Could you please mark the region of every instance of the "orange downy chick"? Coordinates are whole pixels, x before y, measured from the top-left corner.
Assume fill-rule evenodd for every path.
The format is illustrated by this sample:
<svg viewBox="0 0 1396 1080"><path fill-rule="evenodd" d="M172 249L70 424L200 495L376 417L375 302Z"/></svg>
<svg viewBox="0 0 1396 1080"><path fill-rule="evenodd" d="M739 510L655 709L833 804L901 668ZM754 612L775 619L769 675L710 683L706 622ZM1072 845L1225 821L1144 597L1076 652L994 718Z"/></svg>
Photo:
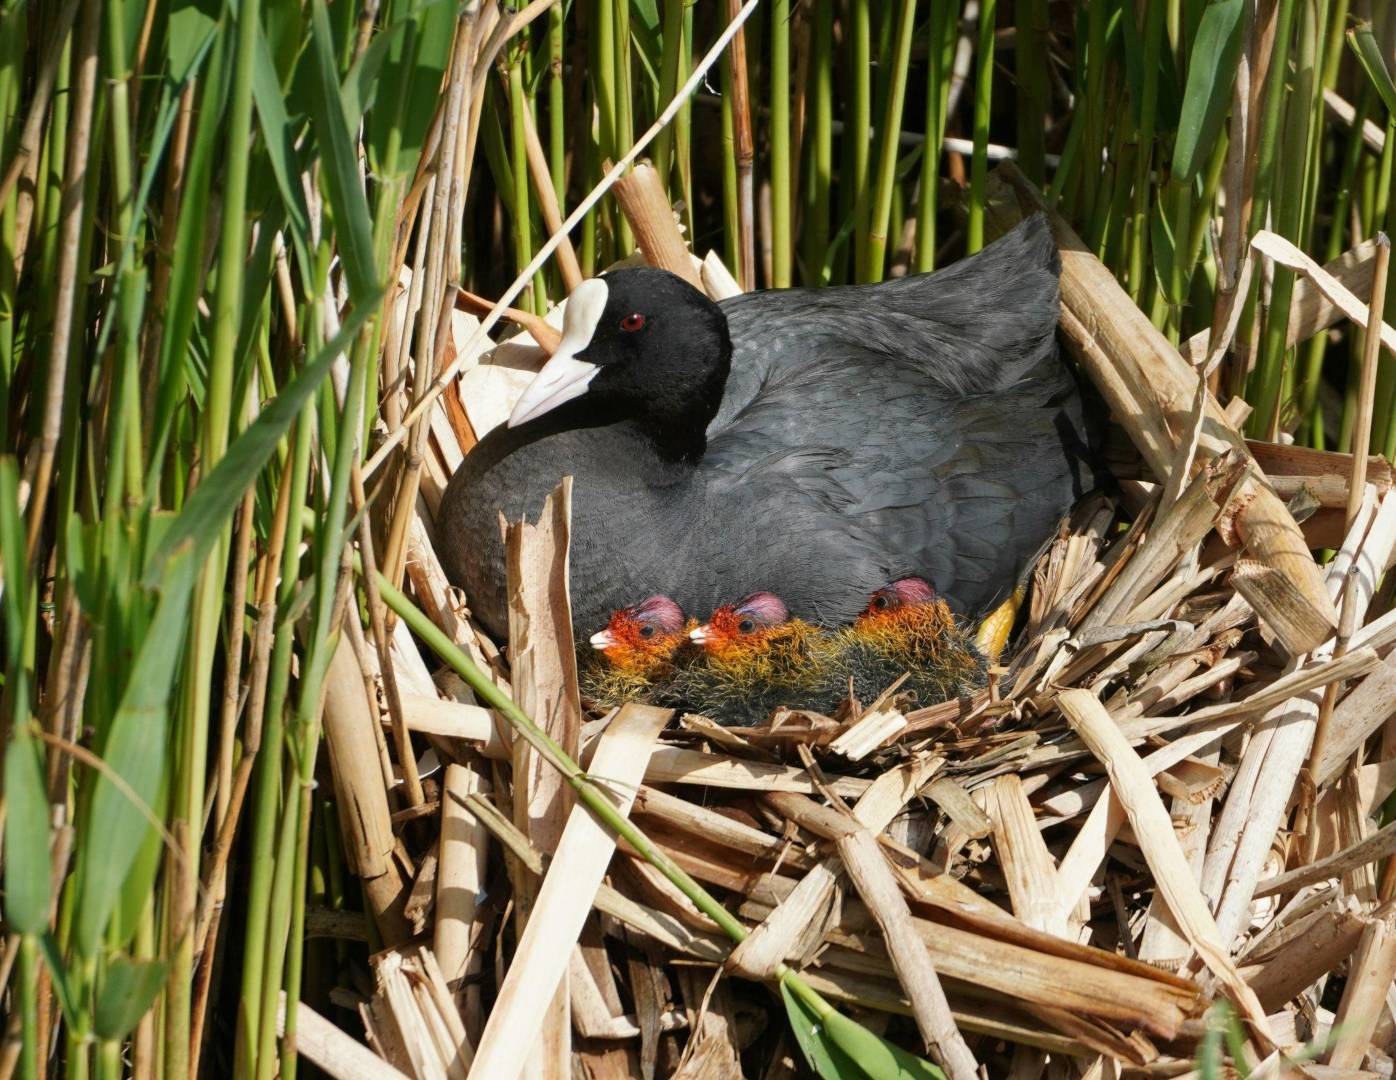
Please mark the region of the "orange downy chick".
<svg viewBox="0 0 1396 1080"><path fill-rule="evenodd" d="M957 693L982 682L984 661L972 644L967 629L924 579L908 576L876 591L852 627L843 632L852 652L865 651L877 660L912 674L908 684L928 704L944 695Z"/></svg>
<svg viewBox="0 0 1396 1080"><path fill-rule="evenodd" d="M667 596L655 595L637 604L613 612L605 628L590 637L589 643L596 652L590 662L583 665L582 688L584 696L604 704L618 704L626 701L659 697L663 684L673 675L678 651L688 642L686 631L691 627L678 605Z"/></svg>
<svg viewBox="0 0 1396 1080"><path fill-rule="evenodd" d="M674 691L687 707L725 723L744 725L763 723L778 706L829 709L833 654L829 632L790 616L784 601L770 592L757 592L713 612L708 621L691 631L689 637L703 649L699 659L679 672Z"/></svg>

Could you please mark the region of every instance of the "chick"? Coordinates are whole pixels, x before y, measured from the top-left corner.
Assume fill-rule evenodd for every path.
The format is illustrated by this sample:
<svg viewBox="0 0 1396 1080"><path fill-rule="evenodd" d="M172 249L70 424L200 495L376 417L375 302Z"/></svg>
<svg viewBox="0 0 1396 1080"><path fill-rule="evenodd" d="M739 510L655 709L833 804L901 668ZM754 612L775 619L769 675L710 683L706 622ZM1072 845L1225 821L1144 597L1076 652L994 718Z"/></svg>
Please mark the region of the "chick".
<svg viewBox="0 0 1396 1080"><path fill-rule="evenodd" d="M876 591L852 627L840 632L841 649L849 665L885 679L887 684L904 672L910 676L903 688L915 692L921 705L943 701L983 684L986 661L974 646L968 628L960 622L924 579L907 576Z"/></svg>
<svg viewBox="0 0 1396 1080"><path fill-rule="evenodd" d="M589 642L595 652L584 660L580 675L583 696L602 705L615 705L630 701L667 701L670 697L666 688L675 672L679 651L688 641L685 631L689 628L682 609L668 596L655 595L637 604L613 612L605 628L590 637Z"/></svg>
<svg viewBox="0 0 1396 1080"><path fill-rule="evenodd" d="M758 592L715 610L707 622L690 631L689 638L703 648L701 658L677 671L673 693L688 708L729 724L748 726L765 722L776 708L782 705L831 712L843 696L837 683L836 650L830 632L790 616L784 601L770 592Z"/></svg>

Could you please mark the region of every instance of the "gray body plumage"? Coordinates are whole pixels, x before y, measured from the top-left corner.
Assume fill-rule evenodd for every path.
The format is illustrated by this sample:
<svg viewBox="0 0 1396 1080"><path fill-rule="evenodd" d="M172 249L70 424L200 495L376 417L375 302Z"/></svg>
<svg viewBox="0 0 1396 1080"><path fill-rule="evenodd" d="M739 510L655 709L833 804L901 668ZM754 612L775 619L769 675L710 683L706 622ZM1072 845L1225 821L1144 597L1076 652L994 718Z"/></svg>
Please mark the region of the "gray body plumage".
<svg viewBox="0 0 1396 1080"><path fill-rule="evenodd" d="M562 475L574 475L571 588L574 622L579 634L603 626L610 611L662 592L697 617L750 592L767 589L783 597L794 615L826 625L850 621L875 590L902 576L921 575L960 612L979 613L1004 596L1091 476L1079 388L1056 352L1058 256L1042 219L1032 219L983 252L939 272L875 285L749 293L722 303L732 342L731 369L703 458L694 465L661 460L644 434L627 421L567 430L497 428L468 455L448 487L438 520L446 566L489 633L507 632L498 515L534 518Z"/></svg>

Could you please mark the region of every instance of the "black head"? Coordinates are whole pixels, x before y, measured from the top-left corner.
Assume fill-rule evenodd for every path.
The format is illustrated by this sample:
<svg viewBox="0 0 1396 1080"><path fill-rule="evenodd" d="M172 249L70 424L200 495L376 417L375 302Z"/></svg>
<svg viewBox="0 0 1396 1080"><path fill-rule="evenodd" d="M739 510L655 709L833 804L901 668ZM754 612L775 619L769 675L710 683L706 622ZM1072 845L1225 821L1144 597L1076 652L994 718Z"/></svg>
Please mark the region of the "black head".
<svg viewBox="0 0 1396 1080"><path fill-rule="evenodd" d="M636 423L651 435L664 456L695 460L705 449L705 429L718 410L729 369L731 348L726 319L716 304L676 275L654 268L620 269L583 283L569 296L560 346L521 396L508 423L512 429L547 416L550 423L570 427L627 421Z"/></svg>

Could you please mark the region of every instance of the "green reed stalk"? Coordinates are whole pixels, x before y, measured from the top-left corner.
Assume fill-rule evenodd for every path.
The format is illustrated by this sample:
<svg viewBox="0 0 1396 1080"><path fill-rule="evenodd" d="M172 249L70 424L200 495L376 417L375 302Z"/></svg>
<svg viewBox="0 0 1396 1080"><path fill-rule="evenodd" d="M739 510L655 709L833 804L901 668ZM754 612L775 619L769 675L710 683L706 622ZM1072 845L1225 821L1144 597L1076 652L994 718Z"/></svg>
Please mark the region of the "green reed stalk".
<svg viewBox="0 0 1396 1080"><path fill-rule="evenodd" d="M236 1067L240 1076L243 1069L254 1070L261 1038L261 1003L275 863L276 820L283 791L285 711L295 638L293 625L282 624L277 628L270 665L264 710L262 748L256 764L242 986L239 1015ZM296 423L292 457L287 474L283 474L279 495L293 508L305 505L314 425L314 402L309 402ZM303 516L293 511L288 514L277 595L277 609L284 612L299 588L300 547L303 535Z"/></svg>
<svg viewBox="0 0 1396 1080"><path fill-rule="evenodd" d="M1106 93L1108 17L1106 4L1090 4L1087 9L1087 24L1085 64L1084 113L1085 117L1080 155L1081 179L1080 213L1095 216L1099 205L1105 143ZM1101 233L1093 227L1085 236L1088 246L1097 251L1101 242ZM1070 214L1076 207L1069 204L1065 209Z"/></svg>
<svg viewBox="0 0 1396 1080"><path fill-rule="evenodd" d="M724 51L720 61L720 75L722 91L721 114L721 126L723 157L722 169L724 253L727 266L740 279L742 262L741 255L741 222L735 125L733 105L733 79L730 49Z"/></svg>
<svg viewBox="0 0 1396 1080"><path fill-rule="evenodd" d="M661 48L661 71L659 95L661 106L671 100L681 84L680 66L683 56L683 26L685 10L684 0L664 0ZM652 145L651 160L661 181L668 187L673 159L673 149L676 133L673 126L666 126L659 134Z"/></svg>
<svg viewBox="0 0 1396 1080"><path fill-rule="evenodd" d="M982 0L980 7L978 43L975 59L975 87L973 145L971 167L966 246L967 253L972 254L983 248L988 163L987 150L992 109L992 94L996 13L996 0Z"/></svg>
<svg viewBox="0 0 1396 1080"><path fill-rule="evenodd" d="M1349 24L1348 15L1350 0L1333 0L1328 25L1322 68L1322 85L1326 88L1332 88L1337 85L1338 73L1341 60L1344 54L1345 34ZM1360 131L1362 125L1358 124L1355 129Z"/></svg>
<svg viewBox="0 0 1396 1080"><path fill-rule="evenodd" d="M921 273L935 268L939 201L940 164L947 122L946 112L960 12L960 0L931 3L928 39L928 67L926 113L926 141L923 148L919 186L920 195L917 210L915 269Z"/></svg>
<svg viewBox="0 0 1396 1080"><path fill-rule="evenodd" d="M1275 206L1271 226L1285 238L1298 241L1302 211L1309 124L1312 113L1312 99L1318 85L1317 58L1313 6L1306 1L1296 57L1293 92L1289 95L1283 137L1284 153L1281 166L1271 185ZM1287 342L1290 304L1296 275L1291 271L1276 265L1252 401L1256 410L1252 420L1254 430L1274 439L1280 423L1286 384L1292 381ZM1280 51L1277 37L1276 52Z"/></svg>
<svg viewBox="0 0 1396 1080"><path fill-rule="evenodd" d="M792 285L793 246L792 241L791 172L790 147L791 136L790 103L792 92L790 74L790 0L773 0L771 8L770 69L771 209L772 285L780 289Z"/></svg>
<svg viewBox="0 0 1396 1080"><path fill-rule="evenodd" d="M566 179L565 73L564 69L565 49L563 6L558 4L549 9L548 41L549 57L548 91L549 95L548 113L549 125L549 171L559 208L565 213L567 184Z"/></svg>
<svg viewBox="0 0 1396 1080"><path fill-rule="evenodd" d="M510 116L510 161L513 182L515 259L518 269L526 267L533 257L531 223L530 183L524 113L528 106L525 96L521 49L513 57L508 70L508 85ZM546 312L546 296L540 271L528 289L524 305L540 315Z"/></svg>
<svg viewBox="0 0 1396 1080"><path fill-rule="evenodd" d="M346 494L361 444L350 435L360 429L370 349L375 333L372 318L360 333L351 356L350 375L342 411L335 415L332 396L320 427L338 432L325 503L320 506L320 524L315 531L316 555L315 596L291 739L296 765L289 778L282 830L282 855L278 860L273 912L274 928L286 932L305 916L291 910L304 907L310 799L320 741L324 680L339 638L343 612L341 584L348 586L345 522L350 508ZM290 954L283 969L278 969L272 979L273 964L269 961L264 1004L278 1001L284 970L292 981L287 983L286 1031L294 1034L299 991L301 939L288 936L281 955ZM277 1058L266 1048L258 1063L267 1079L274 1075ZM284 1044L281 1077L286 1080L294 1069L292 1048ZM270 1012L263 1013L262 1034L264 1042L275 1030L275 1004ZM281 887L283 870L289 880Z"/></svg>
<svg viewBox="0 0 1396 1080"><path fill-rule="evenodd" d="M591 24L594 28L594 42L595 56L591 82L595 96L598 118L600 151L604 155L619 156L616 150L617 142L616 68L615 11L613 0L596 0L591 12Z"/></svg>
<svg viewBox="0 0 1396 1080"><path fill-rule="evenodd" d="M221 460L229 441L235 354L243 304L248 219L246 215L252 108L252 76L258 33L258 9L253 3L239 8L227 126L227 145L235 150L227 156L223 197L206 408L200 422L204 476ZM220 630L230 525L226 520L195 587L185 702L176 742L179 764L176 774L173 821L181 828L187 867L174 910L179 924L197 909L198 883L213 666ZM174 1075L188 1074L193 950L192 935L186 932L174 944L166 1007L165 1068Z"/></svg>
<svg viewBox="0 0 1396 1080"><path fill-rule="evenodd" d="M1046 116L1050 93L1047 65L1048 59L1048 0L1018 0L1016 11L1016 34L1014 57L1017 76L1017 118L1018 164L1023 173L1039 187L1045 186L1045 152Z"/></svg>
<svg viewBox="0 0 1396 1080"><path fill-rule="evenodd" d="M695 220L692 159L692 97L685 100L673 122L675 137L675 151L680 176L681 194L684 204L684 219L690 244L695 243ZM693 8L685 4L680 52L680 63L676 86L681 85L690 75L692 68Z"/></svg>
<svg viewBox="0 0 1396 1080"><path fill-rule="evenodd" d="M1128 225L1129 265L1128 283L1131 297L1137 304L1142 302L1152 278L1144 269L1149 250L1151 174L1154 164L1154 147L1159 91L1159 67L1162 51L1166 12L1164 0L1147 0L1144 9L1143 77L1133 192L1133 206Z"/></svg>
<svg viewBox="0 0 1396 1080"><path fill-rule="evenodd" d="M865 261L869 199L868 182L872 125L872 42L870 0L850 0L849 11L850 27L844 30L851 38L850 76L852 85L843 135L845 140L849 140L851 203L853 211L855 275Z"/></svg>
<svg viewBox="0 0 1396 1080"><path fill-rule="evenodd" d="M1354 123L1349 133L1338 175L1332 213L1332 220L1322 258L1324 263L1334 260L1341 254L1344 247L1345 226L1349 216L1358 167L1365 150L1362 130L1372 104L1371 92L1364 92L1357 97ZM1319 333L1309 340L1306 353L1301 412L1308 420L1309 445L1322 449L1325 445L1322 413L1316 404L1329 337L1327 333Z"/></svg>
<svg viewBox="0 0 1396 1080"><path fill-rule="evenodd" d="M1289 53L1295 18L1296 0L1279 0L1274 46L1267 77L1257 161L1254 199L1248 233L1252 235L1264 226L1275 187L1275 162L1280 143L1281 123L1286 95L1285 86L1288 76Z"/></svg>
<svg viewBox="0 0 1396 1080"><path fill-rule="evenodd" d="M598 267L598 237L601 214L601 205L585 215L581 224L582 235L578 258L584 278L594 276ZM587 124L587 137L580 138L580 152L582 173L588 188L593 188L600 178L597 147L590 135L590 125ZM583 115L589 116L592 110L588 107Z"/></svg>
<svg viewBox="0 0 1396 1080"><path fill-rule="evenodd" d="M886 247L893 192L897 181L896 173L902 117L916 13L916 0L904 0L898 11L893 49L893 60L884 118L880 133L878 170L869 226L869 235L861 278L865 281L881 281L886 257Z"/></svg>
<svg viewBox="0 0 1396 1080"><path fill-rule="evenodd" d="M614 56L615 106L616 135L612 153L618 158L630 150L634 140L633 129L631 75L631 45L629 7L629 0L615 0L614 22L615 44ZM616 213L616 232L621 258L630 255L635 248L632 231L624 215Z"/></svg>
<svg viewBox="0 0 1396 1080"><path fill-rule="evenodd" d="M833 173L833 13L831 4L818 4L813 11L807 97L809 116L809 135L805 141L808 148L808 173L802 185L804 208L802 231L802 247L803 277L806 284L818 284L828 251Z"/></svg>

